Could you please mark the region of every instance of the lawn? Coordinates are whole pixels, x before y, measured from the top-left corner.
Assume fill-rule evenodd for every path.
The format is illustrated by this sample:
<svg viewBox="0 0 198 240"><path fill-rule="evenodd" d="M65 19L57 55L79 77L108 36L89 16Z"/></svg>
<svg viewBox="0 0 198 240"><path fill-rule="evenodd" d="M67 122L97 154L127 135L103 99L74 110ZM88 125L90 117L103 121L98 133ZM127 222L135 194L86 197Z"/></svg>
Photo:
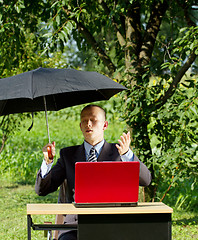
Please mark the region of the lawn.
<svg viewBox="0 0 198 240"><path fill-rule="evenodd" d="M0 233L0 239L12 240L15 239L27 239L27 230L26 207L26 203L56 203L58 196L58 192L49 195L45 197L40 197L35 194L33 185L24 185L11 182L5 179L0 179L1 183L0 190L0 213L1 211L0 220L1 224ZM187 240L198 239L198 215L196 211L180 211L174 210L172 217L172 239L177 240ZM45 216L34 216L32 220L38 223L42 223L45 221L50 221L54 222L55 216L53 215L49 215ZM32 231L32 240L36 240L37 239L42 240L46 239L42 231Z"/></svg>
<svg viewBox="0 0 198 240"><path fill-rule="evenodd" d="M5 179L1 179L0 196L0 210L1 214L0 217L1 226L0 231L0 239L12 240L15 239L27 239L27 227L26 208L26 204L31 203L53 203L57 202L57 192L49 195L45 197L41 197L37 196L34 190L34 185L25 185L10 183L5 181ZM34 219L42 224L44 221L54 221L54 216L36 216ZM35 231L32 235L33 240L37 239L41 240L46 238L42 237L45 235L42 231Z"/></svg>

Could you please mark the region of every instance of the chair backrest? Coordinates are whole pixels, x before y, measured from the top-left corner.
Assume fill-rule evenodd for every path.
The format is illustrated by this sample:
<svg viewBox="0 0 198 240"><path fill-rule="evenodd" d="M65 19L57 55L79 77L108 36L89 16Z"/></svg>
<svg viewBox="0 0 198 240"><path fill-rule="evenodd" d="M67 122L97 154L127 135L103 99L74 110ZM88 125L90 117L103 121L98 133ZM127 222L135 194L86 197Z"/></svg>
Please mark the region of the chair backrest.
<svg viewBox="0 0 198 240"><path fill-rule="evenodd" d="M67 181L66 178L60 187L59 192L58 203L66 203L66 191L67 185Z"/></svg>
<svg viewBox="0 0 198 240"><path fill-rule="evenodd" d="M66 203L66 194L67 180L65 179L61 186L60 186L58 199L58 203ZM64 215L56 215L55 223L58 224L63 224L64 220ZM56 230L55 230L53 235L53 239L57 240L58 238L58 232L60 231Z"/></svg>

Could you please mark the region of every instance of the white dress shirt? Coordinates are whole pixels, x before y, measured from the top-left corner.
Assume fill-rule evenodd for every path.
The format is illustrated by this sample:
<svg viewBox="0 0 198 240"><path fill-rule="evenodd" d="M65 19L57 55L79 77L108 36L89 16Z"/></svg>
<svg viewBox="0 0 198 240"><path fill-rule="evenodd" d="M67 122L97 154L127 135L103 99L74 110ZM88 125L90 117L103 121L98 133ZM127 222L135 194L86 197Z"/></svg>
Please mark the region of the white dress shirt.
<svg viewBox="0 0 198 240"><path fill-rule="evenodd" d="M47 165L44 159L41 166L41 177L44 178L49 172L50 171L53 164L53 162ZM134 155L131 149L129 148L128 152L121 156L121 160L124 162L131 161L133 161L134 157ZM94 147L96 151L96 157L98 158L99 155L101 151L104 144L104 138L103 140L94 146ZM89 156L89 153L91 149L93 146L87 142L85 140L84 143L86 159L86 162Z"/></svg>

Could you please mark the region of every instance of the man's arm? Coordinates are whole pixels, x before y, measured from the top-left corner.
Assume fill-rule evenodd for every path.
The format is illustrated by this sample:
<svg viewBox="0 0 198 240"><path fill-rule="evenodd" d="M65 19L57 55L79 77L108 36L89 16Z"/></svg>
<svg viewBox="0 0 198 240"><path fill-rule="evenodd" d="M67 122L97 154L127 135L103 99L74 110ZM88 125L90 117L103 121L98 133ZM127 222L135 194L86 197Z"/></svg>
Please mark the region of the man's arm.
<svg viewBox="0 0 198 240"><path fill-rule="evenodd" d="M35 185L35 189L36 193L40 196L44 196L48 194L57 190L58 188L62 183L66 177L66 173L64 160L62 156L61 155L57 162L47 174L42 179L41 173L41 169L38 171L36 180Z"/></svg>
<svg viewBox="0 0 198 240"><path fill-rule="evenodd" d="M40 170L41 170L40 173L41 177L44 178L45 178L45 177L50 171L52 167L53 163L54 162L52 162L48 164L47 165L45 160L43 160Z"/></svg>
<svg viewBox="0 0 198 240"><path fill-rule="evenodd" d="M144 163L143 163L138 159L140 163L140 167L139 180L139 185L141 186L145 186L145 187L150 185L152 179L150 171L148 169Z"/></svg>
<svg viewBox="0 0 198 240"><path fill-rule="evenodd" d="M57 162L55 166L51 169L53 162L53 160L49 158L48 154L47 149L49 146L51 148L52 158L55 156L55 144L54 142L51 144L47 144L47 145L43 147L43 151L44 159L41 166L40 170L38 171L36 180L35 185L35 190L38 195L43 196L44 196L52 192L57 190L58 186L63 182L65 175L65 171L64 160L60 158Z"/></svg>
<svg viewBox="0 0 198 240"><path fill-rule="evenodd" d="M130 138L130 132L126 133L128 134L123 133L123 134L118 141L119 142L119 146L117 143L116 146L121 157L122 161L139 161L140 163L139 184L141 186L147 186L150 184L152 177L151 179L151 174L147 167L141 162L135 154L131 151L130 146L131 139Z"/></svg>
<svg viewBox="0 0 198 240"><path fill-rule="evenodd" d="M45 196L52 191L48 190L50 189L51 181L51 175L50 171L44 178L41 176L41 169L40 169L37 174L35 185L35 192L40 196Z"/></svg>

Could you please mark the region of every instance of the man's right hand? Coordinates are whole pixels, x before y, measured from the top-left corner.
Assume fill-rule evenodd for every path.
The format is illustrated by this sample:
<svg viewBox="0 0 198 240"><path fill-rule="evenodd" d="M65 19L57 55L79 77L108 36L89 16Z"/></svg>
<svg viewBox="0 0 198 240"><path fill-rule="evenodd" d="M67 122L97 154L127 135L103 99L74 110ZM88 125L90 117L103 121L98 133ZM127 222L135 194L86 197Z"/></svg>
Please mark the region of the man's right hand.
<svg viewBox="0 0 198 240"><path fill-rule="evenodd" d="M44 158L47 165L53 162L53 159L55 155L55 142L52 142L52 144L49 143L43 147L42 151L43 151ZM48 147L51 153L51 157L48 153Z"/></svg>

